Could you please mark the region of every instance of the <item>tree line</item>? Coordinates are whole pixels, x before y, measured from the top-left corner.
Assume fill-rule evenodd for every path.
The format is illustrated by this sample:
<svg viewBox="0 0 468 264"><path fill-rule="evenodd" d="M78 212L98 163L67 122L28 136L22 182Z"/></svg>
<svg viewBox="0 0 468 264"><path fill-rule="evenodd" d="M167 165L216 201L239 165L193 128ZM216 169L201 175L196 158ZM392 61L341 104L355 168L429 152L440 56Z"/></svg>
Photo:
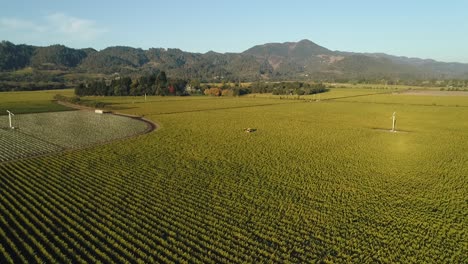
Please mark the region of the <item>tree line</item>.
<svg viewBox="0 0 468 264"><path fill-rule="evenodd" d="M252 83L250 88L252 93L271 93L275 95L287 95L291 94L300 95L307 95L321 93L328 91L328 88L322 83L315 83L299 82L280 82L276 83L260 82L256 82Z"/></svg>
<svg viewBox="0 0 468 264"><path fill-rule="evenodd" d="M181 79L168 79L165 72L161 71L159 74L130 78L132 77L118 77L111 80L100 80L79 84L75 89L76 96L131 96L152 95L166 96L169 95L181 96L193 94L215 96L239 96L252 93L271 93L275 95L307 95L321 93L328 91L328 88L322 83L292 82L276 82L274 83L258 81L250 84L244 88L239 81L232 84L225 82L221 84L201 84L198 79L193 79L189 81Z"/></svg>
<svg viewBox="0 0 468 264"><path fill-rule="evenodd" d="M55 82L23 82L19 83L6 81L0 81L0 92L19 91L30 91L47 90L51 90L62 89L66 88L64 84L63 83Z"/></svg>
<svg viewBox="0 0 468 264"><path fill-rule="evenodd" d="M110 81L102 79L88 83L80 83L75 89L75 94L79 96L131 96L152 95L166 96L167 95L179 95L177 96L187 95L185 88L187 84L187 81L180 79L168 79L165 72L161 71L158 75L140 76L142 77L132 79L131 77L119 77L115 78Z"/></svg>

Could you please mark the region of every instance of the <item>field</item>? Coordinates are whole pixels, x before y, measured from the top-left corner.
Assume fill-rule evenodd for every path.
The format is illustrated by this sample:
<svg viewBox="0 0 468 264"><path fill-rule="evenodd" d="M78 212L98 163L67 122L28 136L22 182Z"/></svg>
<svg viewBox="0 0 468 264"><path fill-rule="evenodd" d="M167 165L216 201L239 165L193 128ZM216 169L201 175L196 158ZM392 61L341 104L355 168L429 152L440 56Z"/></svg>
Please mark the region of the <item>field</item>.
<svg viewBox="0 0 468 264"><path fill-rule="evenodd" d="M370 96L365 96L342 98L337 98L337 101L342 101L358 103L373 103L380 104L395 105L395 107L402 105L420 105L425 106L458 107L468 107L468 96L464 95L457 96L435 95L430 93L426 94L422 94L398 93L392 94L378 94ZM456 92L447 92L456 95ZM433 109L439 109L438 107Z"/></svg>
<svg viewBox="0 0 468 264"><path fill-rule="evenodd" d="M124 113L140 115L159 124L161 129L148 134L76 151L55 154L0 164L0 263L18 262L75 263L117 262L238 263L467 263L468 247L468 132L468 97L444 97L385 94L362 96L367 89L353 89L337 91L346 98L319 101L284 99L266 96L230 98L190 97L106 98L88 98L112 104L112 108ZM389 133L392 112L397 112L397 133ZM246 127L258 129L252 133L243 132Z"/></svg>
<svg viewBox="0 0 468 264"><path fill-rule="evenodd" d="M7 114L6 110L9 110L16 114L25 113L36 113L40 112L61 111L71 110L70 109L58 104L53 104L51 101L56 93L60 93L69 96L73 95L73 90L53 90L49 91L20 92L2 92L0 95L0 115L5 115Z"/></svg>
<svg viewBox="0 0 468 264"><path fill-rule="evenodd" d="M294 95L283 95L261 94L251 94L246 97L259 98L281 99L286 100L295 100L299 99L306 100L326 100L344 98L352 98L365 96L377 94L386 94L401 91L403 88L398 88L386 89L379 87L376 88L372 87L365 88L331 88L328 92L311 95L300 95L302 96Z"/></svg>
<svg viewBox="0 0 468 264"><path fill-rule="evenodd" d="M127 137L143 133L148 129L148 124L144 122L126 117L107 114L103 115L98 114L88 111L65 111L59 112L41 113L14 115L12 124L16 129L13 130L8 127L8 116L0 116L0 133L2 141L0 143L0 161L4 161L72 149L76 149Z"/></svg>

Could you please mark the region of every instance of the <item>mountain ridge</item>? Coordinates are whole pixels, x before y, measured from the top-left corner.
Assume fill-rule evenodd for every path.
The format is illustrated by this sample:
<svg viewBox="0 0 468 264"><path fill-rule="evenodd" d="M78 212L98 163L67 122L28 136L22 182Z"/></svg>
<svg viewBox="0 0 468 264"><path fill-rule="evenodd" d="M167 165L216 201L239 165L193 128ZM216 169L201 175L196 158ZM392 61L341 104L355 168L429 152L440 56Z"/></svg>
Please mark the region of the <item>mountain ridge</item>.
<svg viewBox="0 0 468 264"><path fill-rule="evenodd" d="M5 41L0 42L0 71L5 72L30 67L41 70L59 69L74 72L83 72L109 74L113 73L134 74L158 71L165 71L172 76L189 79L196 78L204 80L234 79L251 80L265 79L276 80L289 80L318 79L322 80L343 79L468 79L468 64L456 62L441 62L433 60L391 55L383 53L365 53L333 51L306 39L295 42L269 43L254 46L240 53L220 53L213 51L202 53L187 52L176 48L151 48L146 50L127 46L111 46L99 51L91 48L75 49L60 45L54 45L43 47L22 44L18 45Z"/></svg>

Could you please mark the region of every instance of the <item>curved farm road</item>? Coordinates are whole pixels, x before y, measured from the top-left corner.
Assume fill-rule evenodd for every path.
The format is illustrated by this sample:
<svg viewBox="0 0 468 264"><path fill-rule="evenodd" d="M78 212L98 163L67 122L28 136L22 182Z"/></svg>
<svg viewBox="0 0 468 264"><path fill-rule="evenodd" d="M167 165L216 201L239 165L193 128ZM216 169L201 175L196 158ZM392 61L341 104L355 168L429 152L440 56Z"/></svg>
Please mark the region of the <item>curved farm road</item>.
<svg viewBox="0 0 468 264"><path fill-rule="evenodd" d="M138 120L145 122L148 126L148 129L141 133L139 133L125 138L127 138L132 137L144 134L146 134L158 129L159 126L155 123L149 120L142 117L133 115L120 113L111 112L107 113L119 116L123 116ZM90 111L94 112L97 109L90 107L84 106L62 101L56 101L56 103L71 108L79 110Z"/></svg>

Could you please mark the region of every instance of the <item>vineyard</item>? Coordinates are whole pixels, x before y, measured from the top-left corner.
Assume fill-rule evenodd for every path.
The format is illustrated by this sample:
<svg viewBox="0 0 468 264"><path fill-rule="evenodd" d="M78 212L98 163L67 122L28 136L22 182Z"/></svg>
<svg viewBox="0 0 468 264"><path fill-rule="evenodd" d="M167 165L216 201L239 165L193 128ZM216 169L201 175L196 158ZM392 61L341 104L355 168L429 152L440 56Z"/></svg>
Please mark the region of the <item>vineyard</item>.
<svg viewBox="0 0 468 264"><path fill-rule="evenodd" d="M70 149L80 148L102 143L143 133L148 129L148 125L144 122L126 117L113 115L102 115L84 111L66 111L62 112L57 112L15 115L12 123L15 129L8 128L8 116L0 116L0 122L1 126L0 133L1 137L0 148L0 161L4 161L50 153Z"/></svg>
<svg viewBox="0 0 468 264"><path fill-rule="evenodd" d="M101 99L120 108L123 113L143 115L161 126L156 132L89 148L0 164L0 263L295 263L467 263L468 249L468 139L467 104L457 97L441 99L432 105L433 98L412 97L400 95L384 94L317 102L313 101L258 97L221 99L204 97L178 98L149 97L147 101L134 97ZM89 130L83 126L81 117L76 116L63 126L81 123L68 131L78 142L64 139L60 130L50 131L48 137L62 147L81 146ZM3 139L17 137L10 131L1 130L0 154L10 149ZM397 111L398 128L405 133L390 133L391 114ZM96 133L96 140L105 140L122 132L112 128L107 134ZM34 126L23 131L40 136L44 131ZM42 119L22 115L27 123ZM60 114L80 112L50 113L50 119L59 118ZM34 147L53 152L53 146ZM257 129L251 133L243 132L246 127ZM92 124L109 124L96 119Z"/></svg>

